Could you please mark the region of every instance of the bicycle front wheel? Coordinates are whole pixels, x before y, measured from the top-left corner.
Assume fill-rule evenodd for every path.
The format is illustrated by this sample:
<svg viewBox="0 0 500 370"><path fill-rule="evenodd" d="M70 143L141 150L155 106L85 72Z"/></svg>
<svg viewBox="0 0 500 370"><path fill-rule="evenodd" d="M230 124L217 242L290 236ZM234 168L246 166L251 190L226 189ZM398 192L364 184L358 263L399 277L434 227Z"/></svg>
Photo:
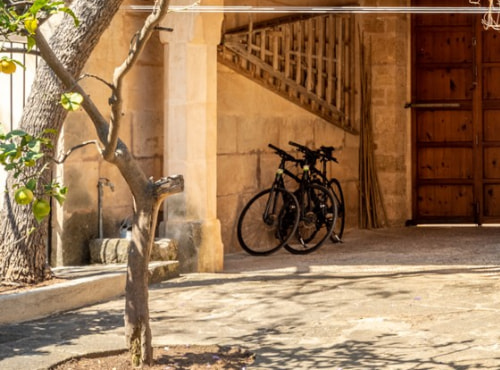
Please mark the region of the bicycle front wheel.
<svg viewBox="0 0 500 370"><path fill-rule="evenodd" d="M299 200L299 204L301 207L300 217L295 240L286 244L285 247L289 252L296 254L306 254L317 250L332 233L335 223L337 215L337 206L333 196L327 188L321 185L315 184L310 184L304 191L297 194L296 196Z"/></svg>
<svg viewBox="0 0 500 370"><path fill-rule="evenodd" d="M237 232L239 242L242 248L249 254L262 256L271 254L279 249L290 240L296 231L299 219L299 205L297 200L293 194L282 188L270 188L259 193L252 198L244 208L241 213L238 221Z"/></svg>
<svg viewBox="0 0 500 370"><path fill-rule="evenodd" d="M334 242L341 242L344 230L345 222L345 206L344 197L342 189L338 180L334 178L329 181L328 185L331 192L336 202L337 206L337 217L334 226L333 231L330 238Z"/></svg>

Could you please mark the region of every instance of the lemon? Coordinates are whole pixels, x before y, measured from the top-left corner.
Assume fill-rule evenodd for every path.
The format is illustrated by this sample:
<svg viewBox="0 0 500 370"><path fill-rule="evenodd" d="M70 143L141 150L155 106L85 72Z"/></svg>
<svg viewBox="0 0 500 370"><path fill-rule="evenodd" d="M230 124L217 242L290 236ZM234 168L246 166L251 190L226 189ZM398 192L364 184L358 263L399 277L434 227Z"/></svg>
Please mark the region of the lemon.
<svg viewBox="0 0 500 370"><path fill-rule="evenodd" d="M43 199L38 199L34 202L32 210L36 220L40 221L44 218L49 215L51 208L49 202Z"/></svg>
<svg viewBox="0 0 500 370"><path fill-rule="evenodd" d="M17 189L15 193L15 200L18 204L22 205L26 205L30 203L33 199L33 192L29 189L25 187L20 187L22 188Z"/></svg>
<svg viewBox="0 0 500 370"><path fill-rule="evenodd" d="M36 18L32 17L28 18L24 21L24 23L25 28L30 34L34 34L38 26L38 21Z"/></svg>
<svg viewBox="0 0 500 370"><path fill-rule="evenodd" d="M11 74L15 72L17 67L16 68L16 64L12 61L7 59L4 59L0 61L0 71L3 73L7 74Z"/></svg>

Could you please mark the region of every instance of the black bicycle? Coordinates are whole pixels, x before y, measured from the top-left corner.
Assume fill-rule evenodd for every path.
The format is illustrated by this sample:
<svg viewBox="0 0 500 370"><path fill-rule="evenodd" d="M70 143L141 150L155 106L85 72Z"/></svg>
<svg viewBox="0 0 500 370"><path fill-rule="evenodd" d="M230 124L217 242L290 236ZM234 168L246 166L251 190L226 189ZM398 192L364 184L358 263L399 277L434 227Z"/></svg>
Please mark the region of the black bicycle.
<svg viewBox="0 0 500 370"><path fill-rule="evenodd" d="M243 209L238 220L237 233L239 242L243 249L250 254L259 256L268 255L278 250L289 242L289 241L295 234L299 224L300 212L299 203L295 195L285 189L283 176L287 162L296 162L295 158L279 148L270 145L281 158L281 161L272 184L270 188L262 191L252 197Z"/></svg>
<svg viewBox="0 0 500 370"><path fill-rule="evenodd" d="M297 199L300 206L300 217L298 227L294 239L289 240L284 246L289 252L296 254L306 254L317 250L332 233L336 222L337 212L337 207L334 197L328 189L320 184L314 181L311 175L311 167L317 160L317 154L310 153L302 159L295 159L294 163L300 167L301 173L297 175L285 168L284 173L298 184L298 188L293 193ZM281 149L275 147L270 144L270 147L281 151Z"/></svg>
<svg viewBox="0 0 500 370"><path fill-rule="evenodd" d="M345 226L345 206L344 195L339 181L335 178L329 178L327 172L327 162L333 162L338 163L338 159L333 156L334 147L330 146L322 146L317 150L313 150L303 145L290 141L289 144L295 147L304 154L305 158L309 158L311 175L314 181L326 187L332 194L335 200L337 207L337 215L331 237L332 242L341 242ZM319 170L316 166L318 160L320 161L321 167Z"/></svg>

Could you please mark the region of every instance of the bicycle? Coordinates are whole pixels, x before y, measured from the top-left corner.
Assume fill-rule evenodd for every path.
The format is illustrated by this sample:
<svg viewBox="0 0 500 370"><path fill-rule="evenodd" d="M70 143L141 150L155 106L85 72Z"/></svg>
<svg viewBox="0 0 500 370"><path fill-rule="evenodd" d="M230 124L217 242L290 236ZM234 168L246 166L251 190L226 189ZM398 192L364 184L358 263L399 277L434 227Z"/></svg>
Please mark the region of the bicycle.
<svg viewBox="0 0 500 370"><path fill-rule="evenodd" d="M337 212L336 202L329 190L320 184L314 182L310 174L311 165L314 165L317 159L317 154L313 153L308 153L303 160L295 160L295 163L301 166L302 174L298 176L285 168L284 173L298 183L298 189L293 193L297 199L300 206L300 218L296 234L297 243L288 242L284 246L287 251L296 254L306 254L317 250L332 233L336 222ZM275 147L270 144L271 148L282 150Z"/></svg>
<svg viewBox="0 0 500 370"><path fill-rule="evenodd" d="M260 256L268 255L275 252L288 243L290 239L294 236L298 227L300 214L300 207L297 199L292 193L285 189L283 175L285 171L285 166L288 161L296 162L295 158L279 148L272 146L276 153L281 157L280 164L276 172L274 180L270 188L264 190L253 196L243 209L238 220L237 231L238 240L243 249L251 255Z"/></svg>
<svg viewBox="0 0 500 370"><path fill-rule="evenodd" d="M334 147L330 146L321 146L319 150L312 150L306 146L290 141L289 144L295 147L305 155L306 157L319 159L321 165L321 169L316 168L316 160L311 162L310 168L313 180L329 189L333 196L337 206L337 216L331 237L331 240L336 243L341 242L345 226L345 204L343 192L339 181L335 178L328 178L327 171L327 163L331 161L338 163L338 159L333 156Z"/></svg>

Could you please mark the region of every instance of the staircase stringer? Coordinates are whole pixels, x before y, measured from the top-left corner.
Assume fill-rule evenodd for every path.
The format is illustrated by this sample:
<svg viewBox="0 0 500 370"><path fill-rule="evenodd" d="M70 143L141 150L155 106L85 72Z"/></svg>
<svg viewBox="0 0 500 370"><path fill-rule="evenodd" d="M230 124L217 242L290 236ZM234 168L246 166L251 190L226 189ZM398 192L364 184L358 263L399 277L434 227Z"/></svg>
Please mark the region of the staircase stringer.
<svg viewBox="0 0 500 370"><path fill-rule="evenodd" d="M352 122L352 113L354 97L353 58L353 46L351 42L353 26L352 16L324 15L282 23L279 19L274 24L268 21L262 26L250 24L247 30L240 30L226 33L218 53L219 62L316 115L350 133L359 134Z"/></svg>

